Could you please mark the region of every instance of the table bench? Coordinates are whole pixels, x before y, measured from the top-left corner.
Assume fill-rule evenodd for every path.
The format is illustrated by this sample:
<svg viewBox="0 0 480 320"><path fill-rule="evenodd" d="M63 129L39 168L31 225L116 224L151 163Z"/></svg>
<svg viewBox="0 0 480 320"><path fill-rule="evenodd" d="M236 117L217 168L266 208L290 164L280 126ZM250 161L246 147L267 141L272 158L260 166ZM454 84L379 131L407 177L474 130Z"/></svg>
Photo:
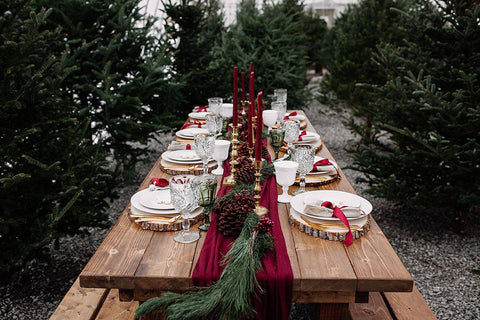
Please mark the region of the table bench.
<svg viewBox="0 0 480 320"><path fill-rule="evenodd" d="M82 288L79 284L79 279L77 279L65 296L49 320L103 320L107 319L122 320L135 320L134 312L139 304L137 301L129 301L125 302L119 300L119 293L117 289ZM382 293L374 292L370 293L369 299L369 303L350 303L348 309L350 320L433 320L437 319L415 286L412 292L392 293Z"/></svg>

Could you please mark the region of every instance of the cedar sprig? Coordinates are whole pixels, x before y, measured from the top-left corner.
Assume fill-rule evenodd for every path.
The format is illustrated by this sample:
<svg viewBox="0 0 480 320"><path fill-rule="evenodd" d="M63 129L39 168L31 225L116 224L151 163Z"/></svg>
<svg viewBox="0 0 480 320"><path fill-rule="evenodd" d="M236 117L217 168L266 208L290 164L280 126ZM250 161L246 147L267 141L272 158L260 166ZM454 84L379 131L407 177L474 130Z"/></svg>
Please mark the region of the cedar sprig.
<svg viewBox="0 0 480 320"><path fill-rule="evenodd" d="M257 281L255 275L260 268L263 254L273 248L273 240L270 234L259 233L256 237L252 237L253 230L257 226L260 219L255 213L249 212L240 235L234 243L222 262L226 266L219 280L210 287L201 288L197 291L182 294L167 292L160 297L150 299L138 307L135 313L139 318L151 312L164 311L167 320L194 319L246 319L254 317L255 311L252 305L252 295L256 290L263 292Z"/></svg>

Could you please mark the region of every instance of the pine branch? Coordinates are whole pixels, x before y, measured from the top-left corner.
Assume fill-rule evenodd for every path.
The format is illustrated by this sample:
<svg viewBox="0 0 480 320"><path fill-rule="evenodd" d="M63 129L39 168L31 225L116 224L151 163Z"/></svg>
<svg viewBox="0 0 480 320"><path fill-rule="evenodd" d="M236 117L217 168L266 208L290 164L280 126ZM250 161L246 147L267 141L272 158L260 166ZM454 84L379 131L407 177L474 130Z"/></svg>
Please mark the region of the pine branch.
<svg viewBox="0 0 480 320"><path fill-rule="evenodd" d="M163 310L168 320L216 318L214 319L244 319L253 317L255 312L251 304L252 295L257 287L260 292L262 291L255 277L256 272L260 269L261 259L264 253L273 247L273 241L269 234L259 234L253 238L253 229L257 224L260 218L254 212L249 212L245 221L242 231L223 261L226 266L219 280L210 287L202 288L198 291L181 294L166 292L160 297L153 298L139 306L135 312L136 316L140 318L152 312Z"/></svg>

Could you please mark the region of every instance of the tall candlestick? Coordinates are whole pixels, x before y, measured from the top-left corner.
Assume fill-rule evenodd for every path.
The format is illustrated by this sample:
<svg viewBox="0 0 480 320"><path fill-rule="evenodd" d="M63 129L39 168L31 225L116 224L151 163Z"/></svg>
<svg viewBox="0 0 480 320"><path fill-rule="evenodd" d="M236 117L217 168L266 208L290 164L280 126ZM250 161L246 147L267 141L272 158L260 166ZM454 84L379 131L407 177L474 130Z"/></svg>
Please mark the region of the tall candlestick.
<svg viewBox="0 0 480 320"><path fill-rule="evenodd" d="M245 73L243 72L241 72L241 78L242 94L242 103L246 102L245 101Z"/></svg>
<svg viewBox="0 0 480 320"><path fill-rule="evenodd" d="M263 113L263 92L259 92L259 93L257 97L258 110L257 114L256 133L256 144L255 161L261 161L262 157L262 145Z"/></svg>
<svg viewBox="0 0 480 320"><path fill-rule="evenodd" d="M251 116L254 117L255 115L255 99L254 80L254 72L250 72L249 92L249 110L251 107L252 111Z"/></svg>
<svg viewBox="0 0 480 320"><path fill-rule="evenodd" d="M233 111L232 120L233 126L237 126L238 124L238 67L234 67L234 71L233 88Z"/></svg>

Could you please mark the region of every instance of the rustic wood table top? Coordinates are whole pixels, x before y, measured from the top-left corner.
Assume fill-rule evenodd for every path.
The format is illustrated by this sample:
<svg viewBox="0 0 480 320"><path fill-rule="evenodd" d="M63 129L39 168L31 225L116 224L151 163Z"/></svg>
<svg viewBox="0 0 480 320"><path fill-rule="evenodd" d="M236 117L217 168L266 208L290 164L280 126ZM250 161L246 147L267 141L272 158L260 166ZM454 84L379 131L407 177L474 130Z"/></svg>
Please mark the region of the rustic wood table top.
<svg viewBox="0 0 480 320"><path fill-rule="evenodd" d="M356 240L347 249L340 241L332 241L315 238L302 232L290 225L288 220L289 204L278 203L279 214L294 277L293 282L293 302L340 304L363 301L368 298L368 292L396 292L411 291L413 286L412 278L375 221L372 216L370 221L371 227L366 235ZM205 236L203 232L198 242L187 244L177 243L172 239L177 232L155 232L142 229L130 221L125 209L80 275L80 286L88 287L118 288L125 299L133 298L142 302L153 296L158 296L161 291L171 291L182 292L192 288L191 276L201 250ZM306 189L317 190L336 190L354 193L356 192L340 169L341 179L328 185ZM170 177L159 169L159 159L141 185L139 190L146 188L152 177ZM334 159L324 144L316 155ZM307 118L307 130L315 131L311 124ZM375 207L371 215L375 215Z"/></svg>

